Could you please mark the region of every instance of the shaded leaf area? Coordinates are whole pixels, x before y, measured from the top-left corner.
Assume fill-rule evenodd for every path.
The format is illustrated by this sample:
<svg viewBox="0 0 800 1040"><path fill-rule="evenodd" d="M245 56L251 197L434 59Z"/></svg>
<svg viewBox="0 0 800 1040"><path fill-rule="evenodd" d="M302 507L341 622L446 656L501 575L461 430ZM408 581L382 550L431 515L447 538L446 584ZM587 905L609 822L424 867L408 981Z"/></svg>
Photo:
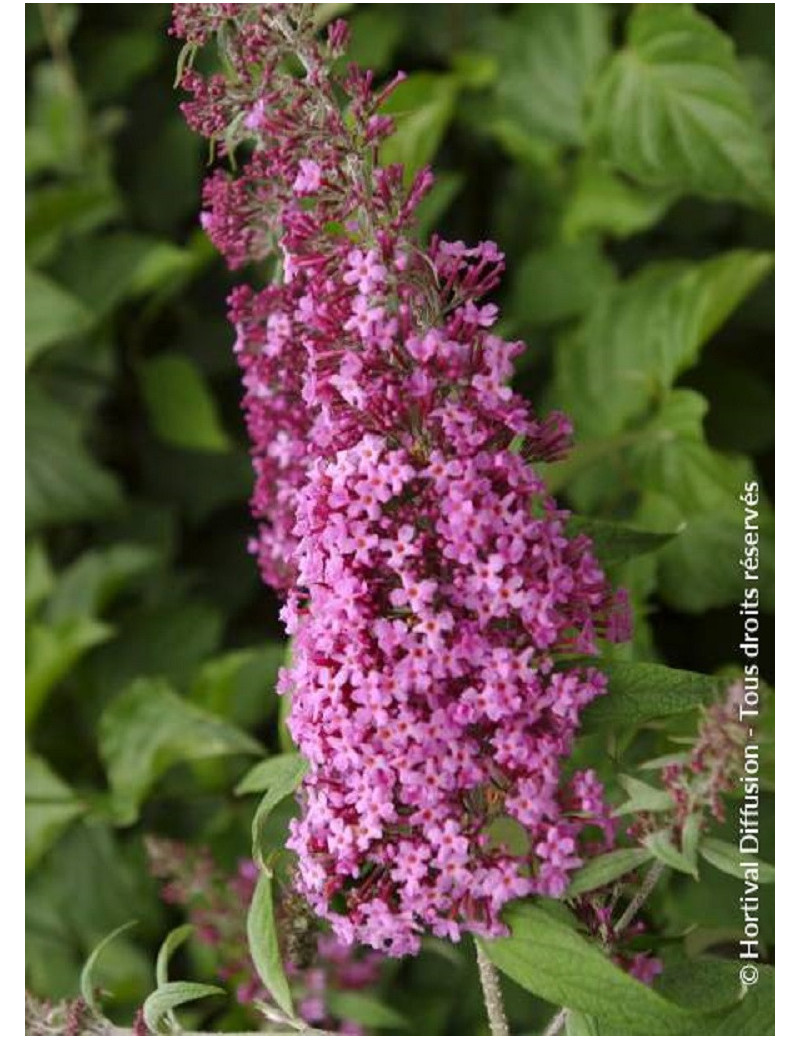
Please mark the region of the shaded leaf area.
<svg viewBox="0 0 800 1040"><path fill-rule="evenodd" d="M26 984L39 998L74 999L84 981L114 1021L128 1021L143 1004L155 1029L246 1031L254 1025L231 991L219 996L202 945L161 902L142 847L148 832L208 848L227 867L255 852L281 881L262 875L248 920L255 961L277 1005L292 1011L291 981L282 964L281 887L292 875L284 844L305 769L285 725L291 702L275 688L289 651L274 601L248 553L252 475L224 301L236 279L262 285L263 270L229 274L197 226L205 159L201 142L184 126L172 84L179 47L166 35L169 5L28 5L26 9L26 950ZM635 812L666 812L660 770L687 762L703 709L717 701L740 666L744 489L756 484L761 676L771 678L773 582L773 299L774 13L772 5L340 4L352 28L351 57L387 78L399 67L409 75L383 108L398 121L382 160L435 168L438 181L420 208L417 239L496 240L507 256L507 275L497 294L503 335L525 341L513 385L541 413L562 408L576 425L573 453L540 471L558 501L575 512L567 533L590 537L600 565L631 594L633 643L600 648L609 688L588 707L568 768L596 770L625 827ZM501 969L513 1034L540 1035L563 1002L568 1035L762 1035L771 1032L771 969L742 1001L730 953L742 932L733 799L726 824L687 827L586 860L572 876L572 896L610 882L625 892L656 861L665 873L647 905L647 943L666 968L652 990L641 986L604 957L565 909L542 901L510 910L513 937L486 945ZM418 958L387 964L377 989L327 995L333 1012L376 1034L479 1035L486 1030L472 947L426 936ZM772 692L761 683L762 846L757 853L765 959L773 945ZM500 813L488 839L525 850L530 836Z"/></svg>

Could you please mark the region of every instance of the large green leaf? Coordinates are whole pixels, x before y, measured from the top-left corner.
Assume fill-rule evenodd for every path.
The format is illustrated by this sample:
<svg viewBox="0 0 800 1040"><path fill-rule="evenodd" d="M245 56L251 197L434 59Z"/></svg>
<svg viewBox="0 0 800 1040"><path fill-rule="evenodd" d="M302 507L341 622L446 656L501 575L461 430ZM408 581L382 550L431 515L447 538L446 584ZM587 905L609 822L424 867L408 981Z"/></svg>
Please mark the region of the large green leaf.
<svg viewBox="0 0 800 1040"><path fill-rule="evenodd" d="M595 238L583 238L574 242L561 242L533 251L517 266L514 284L513 311L515 318L521 322L533 325L548 325L580 317L589 309L595 300L613 285L616 276L613 264L607 259Z"/></svg>
<svg viewBox="0 0 800 1040"><path fill-rule="evenodd" d="M627 26L627 45L617 53L593 93L591 128L593 139L619 170L654 188L671 188L715 199L729 199L759 206L770 206L773 198L773 176L768 148L730 39L688 4L640 4L634 10Z"/></svg>
<svg viewBox="0 0 800 1040"><path fill-rule="evenodd" d="M680 526L681 535L663 549L657 557L659 592L667 603L683 610L696 612L739 601L743 582L740 560L744 546L744 504L740 499L745 487L757 479L749 460L717 451L706 443L702 422L708 405L699 394L682 388L672 392L626 453L628 470L645 493L636 518L645 525ZM774 577L774 520L771 505L761 490L758 507L760 608L771 609Z"/></svg>
<svg viewBox="0 0 800 1040"><path fill-rule="evenodd" d="M503 120L509 122L524 134L561 145L581 145L585 137L585 101L594 78L609 49L608 12L604 5L593 3L539 3L519 5L510 18L497 21L489 45L498 58L501 70L496 83L497 112Z"/></svg>
<svg viewBox="0 0 800 1040"><path fill-rule="evenodd" d="M26 753L25 774L25 857L26 871L35 866L68 825L86 811L86 806L69 786L54 772L42 757Z"/></svg>
<svg viewBox="0 0 800 1040"><path fill-rule="evenodd" d="M727 252L700 264L669 262L650 265L624 283L600 297L581 328L560 343L556 359L556 381L554 399L574 417L581 435L594 438L616 433L669 390L677 376L697 362L700 349L772 267L771 254L742 251Z"/></svg>
<svg viewBox="0 0 800 1040"><path fill-rule="evenodd" d="M491 960L521 986L558 1007L566 1007L597 1019L599 1035L768 1035L769 1031L758 1029L770 1018L769 996L758 995L758 987L742 996L737 987L718 987L712 991L713 997L698 1010L690 1001L676 1003L642 984L616 966L599 948L585 939L570 926L530 901L512 903L503 916L513 931L510 937L489 942L480 940ZM718 977L731 981L739 964L719 962ZM675 987L675 1000L680 1001L680 987ZM765 973L771 980L771 972L764 966Z"/></svg>
<svg viewBox="0 0 800 1040"><path fill-rule="evenodd" d="M634 728L652 721L688 711L718 699L722 685L719 679L693 672L670 668L659 664L631 662L603 662L601 667L608 677L608 691L585 709L581 723L583 730L616 729L627 726Z"/></svg>
<svg viewBox="0 0 800 1040"><path fill-rule="evenodd" d="M179 697L166 682L154 679L136 681L106 709L99 723L99 752L107 770L116 817L120 823L133 823L137 817L141 803L160 776L176 763L232 754L258 755L263 751L258 742L224 720L201 709Z"/></svg>
<svg viewBox="0 0 800 1040"><path fill-rule="evenodd" d="M48 526L104 517L117 510L122 502L118 482L92 458L82 443L80 422L71 412L33 387L29 387L26 393L26 460L25 465L26 487L25 517L27 529L37 529Z"/></svg>
<svg viewBox="0 0 800 1040"><path fill-rule="evenodd" d="M191 696L196 703L241 725L250 727L262 722L277 709L279 700L275 688L279 670L286 660L286 644L278 642L264 646L230 651L206 662L199 671L192 685Z"/></svg>
<svg viewBox="0 0 800 1040"><path fill-rule="evenodd" d="M159 437L166 443L176 447L199 451L224 452L230 448L231 442L223 427L214 398L199 368L188 357L170 353L163 353L140 365L139 376L144 400L152 426Z"/></svg>
<svg viewBox="0 0 800 1040"><path fill-rule="evenodd" d="M675 192L670 189L641 188L625 180L609 169L594 162L584 161L579 166L574 185L566 202L562 220L562 234L565 240L573 241L588 233L607 233L615 237L625 237L644 230L660 220L675 199Z"/></svg>
<svg viewBox="0 0 800 1040"><path fill-rule="evenodd" d="M487 942L480 940L491 960L517 983L552 1004L569 1008L601 1019L605 1028L620 1035L683 1034L691 1016L632 978L615 965L598 948L587 941L573 929L530 902L518 902L509 907L504 916L512 931L511 937Z"/></svg>

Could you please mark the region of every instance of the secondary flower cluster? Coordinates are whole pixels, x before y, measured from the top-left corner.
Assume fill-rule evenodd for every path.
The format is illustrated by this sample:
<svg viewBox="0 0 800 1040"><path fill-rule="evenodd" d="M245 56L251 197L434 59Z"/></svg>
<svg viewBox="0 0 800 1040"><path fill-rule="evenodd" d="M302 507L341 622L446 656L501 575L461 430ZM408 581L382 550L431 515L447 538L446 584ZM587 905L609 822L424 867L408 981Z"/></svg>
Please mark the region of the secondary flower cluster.
<svg viewBox="0 0 800 1040"><path fill-rule="evenodd" d="M165 902L185 908L198 940L214 950L218 979L235 986L238 1003L251 1008L258 1002L270 1001L270 995L261 983L249 954L245 915L259 874L253 861L242 861L232 876L222 870L206 848L194 849L166 839L149 838L147 845L152 873L164 881L162 896ZM359 1023L338 1018L330 1009L328 1001L331 993L363 990L378 983L382 958L373 951L359 951L342 943L332 936L309 930L307 915L295 905L298 901L290 890L284 889L277 902L276 917L279 936L284 947L286 971L300 1015L306 1023L345 1035L360 1035L364 1030ZM259 1013L256 1024L264 1022Z"/></svg>
<svg viewBox="0 0 800 1040"><path fill-rule="evenodd" d="M628 638L628 603L610 589L586 538L566 535L565 519L529 463L558 458L567 449L571 426L559 413L538 420L507 384L520 347L493 333L498 309L484 298L498 285L504 261L495 244L433 241L424 250L413 237L413 215L433 176L423 169L407 187L402 167L380 165L379 143L393 128L379 107L402 76L378 91L369 72L340 68L347 27L336 21L319 44L308 5L177 5L175 32L198 44L219 28L230 74L205 81L190 69L182 80L194 97L183 107L189 122L225 153L236 147L249 156L235 176L218 169L206 183L203 225L232 266L277 255L273 285L259 292L240 287L231 300L257 479L253 505L261 525L256 550L265 580L287 594L283 617L294 642L293 666L282 675L281 691L293 697L288 727L310 765L291 839L305 896L345 942L360 941L397 955L415 951L424 930L456 940L464 928L486 935L501 934L500 910L509 899L535 892L558 896L580 860L584 832L607 844L611 831L600 785L590 771L564 780L560 761L570 752L582 708L605 690L602 673L568 659L597 653L597 640Z"/></svg>

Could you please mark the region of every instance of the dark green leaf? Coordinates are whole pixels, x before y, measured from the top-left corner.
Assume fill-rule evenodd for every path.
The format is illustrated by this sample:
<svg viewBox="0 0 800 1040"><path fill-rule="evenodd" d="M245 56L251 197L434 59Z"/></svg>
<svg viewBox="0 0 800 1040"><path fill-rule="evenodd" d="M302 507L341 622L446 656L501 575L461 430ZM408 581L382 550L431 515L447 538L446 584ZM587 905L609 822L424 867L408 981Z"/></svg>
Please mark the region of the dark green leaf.
<svg viewBox="0 0 800 1040"><path fill-rule="evenodd" d="M642 555L656 551L676 537L676 532L665 533L641 530L625 524L605 520L573 515L567 523L567 532L570 536L585 534L591 538L595 555L601 564L606 567L615 566Z"/></svg>
<svg viewBox="0 0 800 1040"><path fill-rule="evenodd" d="M635 870L652 859L652 855L648 850L640 848L631 848L627 849L618 849L590 860L572 875L569 887L564 895L567 899L602 887Z"/></svg>
<svg viewBox="0 0 800 1040"><path fill-rule="evenodd" d="M719 679L697 673L671 668L659 664L624 662L604 662L601 667L608 677L608 692L590 705L582 715L582 727L588 730L616 728L623 726L637 727L655 720L695 709L718 699L722 686Z"/></svg>
<svg viewBox="0 0 800 1040"><path fill-rule="evenodd" d="M112 513L119 508L121 501L120 489L116 479L99 466L82 445L80 424L70 412L34 388L29 388L26 395L26 530L89 519L96 520Z"/></svg>

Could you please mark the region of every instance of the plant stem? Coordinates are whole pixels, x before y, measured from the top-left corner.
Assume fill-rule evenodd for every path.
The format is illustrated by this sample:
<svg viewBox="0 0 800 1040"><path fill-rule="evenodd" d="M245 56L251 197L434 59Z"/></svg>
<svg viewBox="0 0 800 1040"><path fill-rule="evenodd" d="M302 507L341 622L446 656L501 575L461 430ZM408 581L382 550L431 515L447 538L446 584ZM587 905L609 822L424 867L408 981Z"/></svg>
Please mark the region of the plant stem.
<svg viewBox="0 0 800 1040"><path fill-rule="evenodd" d="M560 1034L565 1024L567 1015L567 1008L562 1008L553 1018L545 1031L542 1035L547 1036L556 1036Z"/></svg>
<svg viewBox="0 0 800 1040"><path fill-rule="evenodd" d="M621 934L634 918L650 895L664 872L665 866L662 862L657 861L652 865L645 878L640 889L633 897L625 910L616 923L613 930L615 936Z"/></svg>
<svg viewBox="0 0 800 1040"><path fill-rule="evenodd" d="M477 938L475 942L477 957L477 962L487 1015L492 1035L497 1036L510 1036L507 1018L504 1007L498 973L481 946Z"/></svg>

